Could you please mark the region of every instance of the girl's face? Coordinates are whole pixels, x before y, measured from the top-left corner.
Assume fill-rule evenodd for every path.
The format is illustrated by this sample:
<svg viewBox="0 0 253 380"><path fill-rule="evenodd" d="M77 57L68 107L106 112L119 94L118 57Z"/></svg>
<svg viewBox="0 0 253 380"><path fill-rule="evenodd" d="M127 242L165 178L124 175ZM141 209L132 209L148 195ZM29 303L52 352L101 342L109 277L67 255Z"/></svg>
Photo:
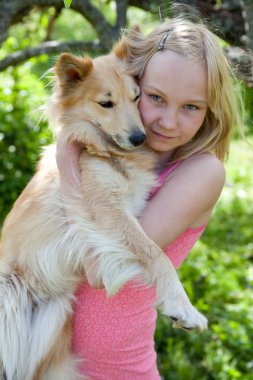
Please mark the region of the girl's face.
<svg viewBox="0 0 253 380"><path fill-rule="evenodd" d="M141 93L141 97L139 105L140 112L147 136L147 141L148 146L158 152L163 153L169 157L177 147L184 145L192 139L201 126L205 118L208 106L207 101L207 75L204 64L197 62L192 62L181 55L168 50L164 50L155 54L150 60L140 81Z"/></svg>

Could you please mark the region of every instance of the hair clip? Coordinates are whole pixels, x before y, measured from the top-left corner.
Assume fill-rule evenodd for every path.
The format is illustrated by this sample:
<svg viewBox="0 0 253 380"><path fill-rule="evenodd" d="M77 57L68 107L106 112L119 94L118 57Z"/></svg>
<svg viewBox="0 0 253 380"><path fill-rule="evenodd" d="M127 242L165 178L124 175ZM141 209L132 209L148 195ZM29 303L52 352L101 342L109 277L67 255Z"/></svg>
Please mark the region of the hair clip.
<svg viewBox="0 0 253 380"><path fill-rule="evenodd" d="M170 32L171 31L166 31L168 32L165 32L161 38L157 47L157 50L162 50L164 47L167 39Z"/></svg>

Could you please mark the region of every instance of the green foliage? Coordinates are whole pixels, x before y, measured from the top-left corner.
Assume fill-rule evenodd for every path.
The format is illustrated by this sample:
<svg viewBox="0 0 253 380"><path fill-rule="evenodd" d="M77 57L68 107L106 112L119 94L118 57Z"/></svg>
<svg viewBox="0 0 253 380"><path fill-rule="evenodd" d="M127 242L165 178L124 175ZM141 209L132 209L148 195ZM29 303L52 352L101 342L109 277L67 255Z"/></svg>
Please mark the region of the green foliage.
<svg viewBox="0 0 253 380"><path fill-rule="evenodd" d="M96 37L96 33L94 29L90 25L88 21L84 19L81 15L71 9L63 9L60 15L57 19L54 30L53 30L51 38L58 41L74 40L87 41L94 40ZM73 29L73 22L75 26ZM79 52L82 54L84 52Z"/></svg>
<svg viewBox="0 0 253 380"><path fill-rule="evenodd" d="M45 92L42 84L35 75L30 72L30 66L29 64L19 69L11 69L6 73L0 75L0 126L0 158L1 162L0 173L0 224L9 209L30 178L34 171L34 167L40 151L40 147L50 141L51 134L45 127L44 122L38 122L40 113L35 111L41 103L42 99L45 99Z"/></svg>
<svg viewBox="0 0 253 380"><path fill-rule="evenodd" d="M64 4L66 8L69 8L71 6L72 0L64 0Z"/></svg>
<svg viewBox="0 0 253 380"><path fill-rule="evenodd" d="M253 157L252 146L243 141L239 140L232 144L231 156L227 164L227 184L209 224L201 239L185 262L179 270L179 274L192 301L209 319L209 330L201 334L193 332L189 333L172 329L170 321L165 316L160 316L157 324L156 341L160 371L166 380L180 380L184 379L195 380L225 380L236 379L253 380L253 348L252 344L253 336L253 253L252 230L253 208L253 190L252 165ZM252 137L249 142L253 144Z"/></svg>
<svg viewBox="0 0 253 380"><path fill-rule="evenodd" d="M252 134L253 132L253 87L245 87L245 102L246 116L246 120L248 132Z"/></svg>

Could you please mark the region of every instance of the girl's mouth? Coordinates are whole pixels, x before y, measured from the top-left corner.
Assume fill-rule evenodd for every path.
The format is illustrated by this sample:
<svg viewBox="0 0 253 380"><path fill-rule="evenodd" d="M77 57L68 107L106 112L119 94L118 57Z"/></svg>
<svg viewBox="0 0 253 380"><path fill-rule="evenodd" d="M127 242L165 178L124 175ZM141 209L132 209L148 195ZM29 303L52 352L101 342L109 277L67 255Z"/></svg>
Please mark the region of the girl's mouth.
<svg viewBox="0 0 253 380"><path fill-rule="evenodd" d="M161 141L168 141L174 139L175 137L170 136L166 136L162 134L160 134L160 133L153 130L151 130L152 134L154 134L157 139Z"/></svg>

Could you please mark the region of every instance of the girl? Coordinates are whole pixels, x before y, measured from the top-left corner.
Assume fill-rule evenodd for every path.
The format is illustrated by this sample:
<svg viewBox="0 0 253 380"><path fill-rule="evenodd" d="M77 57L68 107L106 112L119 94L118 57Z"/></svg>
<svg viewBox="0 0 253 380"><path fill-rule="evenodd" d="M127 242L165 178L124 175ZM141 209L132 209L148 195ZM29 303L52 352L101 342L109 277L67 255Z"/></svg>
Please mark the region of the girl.
<svg viewBox="0 0 253 380"><path fill-rule="evenodd" d="M221 48L214 34L201 23L196 23L180 18L172 18L159 25L148 37L137 33L126 35L129 58L129 70L139 81L141 92L139 108L147 136L146 143L159 154L159 165L157 172L160 185L153 190L148 203L140 219L140 223L146 234L162 248L176 267L181 264L206 227L214 206L223 188L225 177L223 161L227 156L232 123L240 123L232 85L231 71ZM158 380L159 376L154 348L154 335L157 312L152 306L155 301L155 292L153 288L135 287L131 284L126 285L115 297L107 299L104 290L93 289L87 284L82 284L78 290L73 323L74 332L73 349L82 360L81 372L94 380ZM78 189L79 183L78 159L81 147L76 143L64 145L59 141L57 159L61 177L62 191L70 196L71 185Z"/></svg>

